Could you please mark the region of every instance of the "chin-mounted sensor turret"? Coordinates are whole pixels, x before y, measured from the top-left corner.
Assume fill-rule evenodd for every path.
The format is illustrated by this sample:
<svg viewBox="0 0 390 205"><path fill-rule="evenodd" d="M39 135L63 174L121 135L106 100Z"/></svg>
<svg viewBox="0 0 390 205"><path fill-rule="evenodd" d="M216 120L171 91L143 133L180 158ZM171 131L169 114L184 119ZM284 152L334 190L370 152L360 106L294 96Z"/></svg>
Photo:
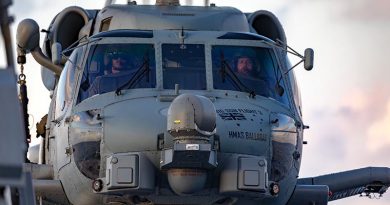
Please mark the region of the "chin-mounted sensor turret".
<svg viewBox="0 0 390 205"><path fill-rule="evenodd" d="M207 98L200 96L188 94L183 94L176 98L169 107L167 119L167 132L165 138L172 143L166 143L162 152L161 161L161 170L167 170L168 180L171 187L176 193L180 195L193 193L202 190L206 181L207 175L207 171L213 169L217 166L216 154L214 150L214 135L216 131L216 111L212 102Z"/></svg>

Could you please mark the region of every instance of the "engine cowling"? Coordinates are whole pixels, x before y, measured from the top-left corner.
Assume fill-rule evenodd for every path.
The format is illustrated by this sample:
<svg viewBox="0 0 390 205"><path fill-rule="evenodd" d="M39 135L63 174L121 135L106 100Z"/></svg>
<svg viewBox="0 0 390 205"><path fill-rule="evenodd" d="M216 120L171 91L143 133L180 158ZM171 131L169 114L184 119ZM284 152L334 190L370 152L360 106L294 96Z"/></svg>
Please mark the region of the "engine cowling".
<svg viewBox="0 0 390 205"><path fill-rule="evenodd" d="M279 20L278 19L272 12L264 10L260 10L255 12L248 15L248 22L251 28L252 32L256 32L258 34L266 37L269 38L274 41L280 40L286 44L287 42L285 32Z"/></svg>

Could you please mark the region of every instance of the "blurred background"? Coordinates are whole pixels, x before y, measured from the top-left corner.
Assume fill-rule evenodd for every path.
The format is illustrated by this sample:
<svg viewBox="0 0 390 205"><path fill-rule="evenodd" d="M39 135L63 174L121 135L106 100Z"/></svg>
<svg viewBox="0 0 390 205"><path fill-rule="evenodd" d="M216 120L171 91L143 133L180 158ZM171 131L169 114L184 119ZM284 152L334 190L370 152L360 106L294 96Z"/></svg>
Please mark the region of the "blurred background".
<svg viewBox="0 0 390 205"><path fill-rule="evenodd" d="M300 177L314 176L369 166L390 166L390 60L390 0L352 0L348 1L330 0L238 0L211 0L210 3L214 3L218 6L233 6L245 12L252 12L258 10L270 10L278 17L285 29L289 46L302 53L307 46L313 48L315 52L315 66L312 72L306 72L301 65L294 69L300 85L303 104L304 123L311 127L305 133L305 139L309 142L304 147L303 160ZM41 29L46 29L55 15L68 6L77 5L87 9L102 8L105 0L15 0L9 12L15 17L12 29L15 38L17 23L26 18L31 18L37 21ZM50 98L49 93L43 86L40 76L40 66L28 55L25 71L27 78L31 134L35 139L35 125L48 110ZM363 198L357 196L331 203L333 205L390 205L390 192L380 200ZM0 68L5 66L5 54L3 48L3 42L0 41ZM192 0L193 5L203 5L203 1ZM138 5L144 2L154 3L154 0L138 1ZM40 35L42 44L44 35ZM293 63L299 60L291 58ZM191 1L180 1L184 4Z"/></svg>

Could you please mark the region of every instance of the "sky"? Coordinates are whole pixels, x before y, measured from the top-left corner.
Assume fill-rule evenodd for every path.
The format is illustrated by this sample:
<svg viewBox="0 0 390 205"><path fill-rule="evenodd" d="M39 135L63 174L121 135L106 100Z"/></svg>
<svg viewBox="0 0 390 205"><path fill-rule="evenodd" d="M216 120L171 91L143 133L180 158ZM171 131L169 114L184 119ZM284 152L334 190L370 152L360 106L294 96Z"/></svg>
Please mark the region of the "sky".
<svg viewBox="0 0 390 205"><path fill-rule="evenodd" d="M313 70L309 72L304 70L302 66L298 66L294 71L300 84L303 105L304 124L311 126L305 133L304 139L309 142L304 147L300 177L308 177L370 166L390 166L390 92L390 65L389 61L390 53L390 0L352 0L348 1L330 0L242 0L238 1L230 0L215 0L210 2L220 6L234 6L245 12L252 12L256 10L268 10L273 12L279 19L284 27L287 37L287 44L303 54L304 49L309 47L315 50L315 65ZM102 8L104 0L59 0L55 1L47 0L15 0L10 12L16 17L12 32L16 33L16 24L25 18L31 18L37 21L41 28L47 28L50 22L55 15L67 6L76 5L86 8ZM29 56L25 66L30 102L29 106L31 130L35 130L35 123L48 111L49 101L49 93L44 87L40 79L40 66ZM371 200L364 198L354 197L330 203L332 205L381 205L390 204L390 192L380 200ZM4 66L4 52L0 50L0 67ZM192 1L198 5L203 1ZM292 58L292 62L299 60Z"/></svg>

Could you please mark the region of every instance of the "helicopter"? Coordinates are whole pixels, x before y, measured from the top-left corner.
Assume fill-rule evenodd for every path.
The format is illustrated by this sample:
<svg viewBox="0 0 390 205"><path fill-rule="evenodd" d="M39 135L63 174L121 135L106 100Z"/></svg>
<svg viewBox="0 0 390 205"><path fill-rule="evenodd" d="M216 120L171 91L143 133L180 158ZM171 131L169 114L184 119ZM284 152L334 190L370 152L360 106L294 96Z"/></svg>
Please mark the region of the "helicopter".
<svg viewBox="0 0 390 205"><path fill-rule="evenodd" d="M178 1L157 1L155 5L138 5L132 1L125 5L115 5L108 1L102 10L86 10L79 7L68 7L54 17L41 50L39 46L39 27L32 19L26 19L19 24L17 36L18 54L23 64L23 56L29 52L42 67L42 80L47 89L52 91L52 100L47 118L44 122L44 139L35 155L35 164L30 164L35 181L36 195L45 203L78 204L326 204L330 201L358 194L385 193L389 184L389 168L367 168L330 175L302 179L298 178L302 154L304 124L302 118L299 92L287 53L293 53L302 59L305 69L311 70L313 66L313 51L308 48L303 56L287 46L285 33L278 19L270 12L261 10L247 15L232 7L218 7L212 4L201 7L181 6ZM246 58L246 68L250 73L240 73L238 63Z"/></svg>

